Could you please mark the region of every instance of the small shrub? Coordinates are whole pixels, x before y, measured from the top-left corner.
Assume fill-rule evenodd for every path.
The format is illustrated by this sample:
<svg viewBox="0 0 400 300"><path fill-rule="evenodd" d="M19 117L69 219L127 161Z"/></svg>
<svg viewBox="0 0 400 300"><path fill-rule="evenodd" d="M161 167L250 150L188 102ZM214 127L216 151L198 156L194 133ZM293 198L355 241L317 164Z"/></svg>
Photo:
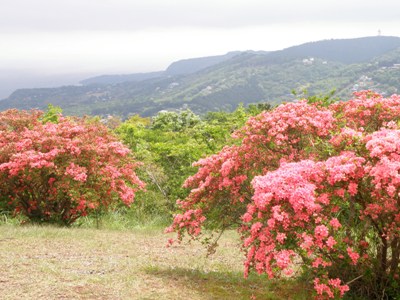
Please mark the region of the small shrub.
<svg viewBox="0 0 400 300"><path fill-rule="evenodd" d="M26 215L31 221L58 223L67 225L73 223L77 218L92 213L98 213L105 210L111 205L121 201L128 206L132 203L136 192L145 186L136 175L135 170L138 164L132 157L130 150L123 145L110 133L106 127L97 122L79 118L65 118L58 114L50 116L38 111L28 111L8 110L0 114L0 183L1 207Z"/></svg>

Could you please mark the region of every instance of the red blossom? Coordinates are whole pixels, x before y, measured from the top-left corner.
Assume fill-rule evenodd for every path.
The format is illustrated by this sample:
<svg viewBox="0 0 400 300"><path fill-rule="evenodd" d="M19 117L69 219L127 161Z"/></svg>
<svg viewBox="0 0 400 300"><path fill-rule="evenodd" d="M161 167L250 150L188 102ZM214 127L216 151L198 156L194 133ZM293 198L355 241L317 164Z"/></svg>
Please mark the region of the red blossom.
<svg viewBox="0 0 400 300"><path fill-rule="evenodd" d="M366 90L347 102L337 102L325 108L302 101L280 105L275 109L249 119L245 126L234 133L240 144L226 147L220 152L197 162L198 172L186 180L185 187L191 189L189 196L178 202L182 212L177 214L169 230L178 232L179 236L186 232L197 236L202 227L218 218L221 224L240 223L239 229L247 255L244 263L246 276L251 270L267 274L271 278L278 276L284 271L290 272L293 261L301 258L306 268L315 271L314 288L319 299L340 297L351 288L341 282L352 281L357 273L359 279L376 268L382 273L374 280L389 280L387 276L399 273L398 261L400 253L399 233L400 229L400 127L400 97L396 95L386 98ZM379 255L392 263L383 260L383 266L376 263ZM367 235L370 242L375 240L375 246L365 241ZM347 270L337 270L342 264Z"/></svg>
<svg viewBox="0 0 400 300"><path fill-rule="evenodd" d="M137 166L128 148L124 146L101 124L77 118L66 118L59 116L58 123L49 123L43 124L40 120L42 113L37 111L28 112L14 110L10 110L0 113L0 146L0 193L15 211L25 213L28 217L41 221L53 221L69 224L90 211L99 208L107 208L119 198L128 205L132 202L136 191L145 187L134 171Z"/></svg>

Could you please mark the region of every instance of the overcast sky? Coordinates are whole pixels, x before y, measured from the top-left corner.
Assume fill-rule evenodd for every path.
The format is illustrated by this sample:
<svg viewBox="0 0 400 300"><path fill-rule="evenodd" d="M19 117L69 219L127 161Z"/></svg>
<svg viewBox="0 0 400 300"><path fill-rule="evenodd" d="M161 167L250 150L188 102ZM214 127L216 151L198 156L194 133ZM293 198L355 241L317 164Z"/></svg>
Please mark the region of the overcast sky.
<svg viewBox="0 0 400 300"><path fill-rule="evenodd" d="M400 0L290 0L112 0L0 0L0 70L38 71L43 74L64 73L128 73L161 70L166 68L172 61L184 58L222 54L235 50L275 50L310 41L335 38L347 38L378 35L378 30L383 35L400 36Z"/></svg>

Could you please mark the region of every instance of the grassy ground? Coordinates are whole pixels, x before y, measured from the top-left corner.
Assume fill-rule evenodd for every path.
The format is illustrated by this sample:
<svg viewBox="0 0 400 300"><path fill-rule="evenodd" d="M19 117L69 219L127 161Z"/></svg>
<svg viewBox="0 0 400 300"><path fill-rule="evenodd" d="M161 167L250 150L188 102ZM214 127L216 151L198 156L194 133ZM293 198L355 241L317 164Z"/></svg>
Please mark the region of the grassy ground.
<svg viewBox="0 0 400 300"><path fill-rule="evenodd" d="M35 226L0 225L0 299L7 299L194 299L249 299L254 296L258 299L308 299L306 289L292 280L267 282L265 277L253 276L246 280L242 276L242 256L237 247L237 238L234 232L228 232L219 242L220 246L212 257L206 258L206 251L202 245L197 243L175 245L169 248L164 247L171 236L163 234L161 229L138 228L130 230L117 230L73 228L62 228Z"/></svg>

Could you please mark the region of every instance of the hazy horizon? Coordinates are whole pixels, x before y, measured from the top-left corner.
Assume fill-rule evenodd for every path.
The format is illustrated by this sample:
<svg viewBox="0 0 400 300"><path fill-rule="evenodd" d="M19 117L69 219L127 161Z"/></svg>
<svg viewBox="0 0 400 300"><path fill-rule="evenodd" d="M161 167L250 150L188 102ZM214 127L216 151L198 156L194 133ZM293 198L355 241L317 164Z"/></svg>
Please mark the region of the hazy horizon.
<svg viewBox="0 0 400 300"><path fill-rule="evenodd" d="M49 88L70 85L78 85L80 81L93 77L104 75L118 75L138 73L143 73L166 70L169 65L176 61L185 59L202 57L219 55L223 55L229 52L236 51L272 51L281 50L290 47L299 45L301 44L295 44L277 49L270 50L264 49L252 49L238 50L234 49L221 53L212 53L203 55L184 57L168 62L160 68L148 68L132 70L131 69L123 70L116 70L112 68L106 69L103 71L61 72L61 70L54 72L48 70L34 69L12 69L4 70L0 69L0 100L5 99L12 94L15 90L23 88ZM305 41L304 43L319 41L319 40ZM353 37L356 38L362 38L367 36ZM324 41L329 39L320 39Z"/></svg>
<svg viewBox="0 0 400 300"><path fill-rule="evenodd" d="M14 0L0 5L0 99L5 97L5 91L17 86L19 76L21 87L31 87L22 82L23 76L30 80L26 81L51 84L64 76L81 80L87 77L104 74L123 74L164 70L173 61L189 58L224 54L230 51L260 50L269 51L277 50L307 42L328 39L352 38L381 35L390 36L400 36L400 2L393 0L356 0L350 1L330 0L324 1L308 0L297 2L286 0L205 0L201 1L179 0L164 1L160 0L137 1L123 0L34 0Z"/></svg>

